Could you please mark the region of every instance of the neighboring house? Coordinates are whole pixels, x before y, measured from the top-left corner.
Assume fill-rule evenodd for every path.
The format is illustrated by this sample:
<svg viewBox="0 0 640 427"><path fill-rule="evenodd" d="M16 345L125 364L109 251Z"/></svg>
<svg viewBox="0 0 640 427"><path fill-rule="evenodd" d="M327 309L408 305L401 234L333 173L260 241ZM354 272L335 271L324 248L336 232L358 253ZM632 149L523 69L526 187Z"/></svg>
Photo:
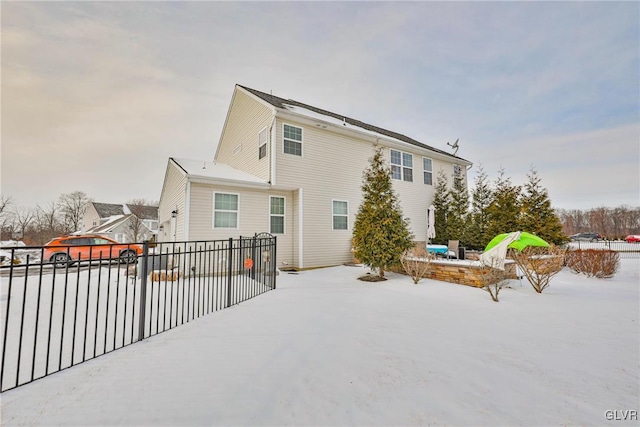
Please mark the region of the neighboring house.
<svg viewBox="0 0 640 427"><path fill-rule="evenodd" d="M104 235L123 243L129 243L135 240L141 241L146 239L150 239L157 234L158 228L158 207L152 206L121 204L113 204L90 202L83 219L83 224L82 233L92 233ZM137 231L138 239L132 239L134 231Z"/></svg>
<svg viewBox="0 0 640 427"><path fill-rule="evenodd" d="M158 228L158 207L156 206L135 205L129 204L123 205L125 213L132 214L136 216L146 228L148 228L153 234L157 234Z"/></svg>
<svg viewBox="0 0 640 427"><path fill-rule="evenodd" d="M112 217L107 221L101 225L86 230L83 234L98 234L109 237L121 243L132 243L141 242L145 240L149 240L154 237L155 232L151 230L141 221L137 220L135 214L128 214L124 215L117 215ZM134 228L137 232L138 238L134 240L133 235Z"/></svg>
<svg viewBox="0 0 640 427"><path fill-rule="evenodd" d="M103 224L111 218L115 216L121 216L125 214L122 204L114 204L91 202L88 205L83 218L83 225L81 230L85 231L89 229Z"/></svg>
<svg viewBox="0 0 640 427"><path fill-rule="evenodd" d="M213 162L169 158L159 205L159 241L209 240L251 235L261 232L270 232L278 237L277 264L300 269L336 265L352 261L351 240L353 223L362 198L361 188L363 172L368 166L376 146L381 146L392 171L393 185L416 241L426 241L426 212L433 199L435 178L439 170L444 169L451 179L456 173L466 181L466 174L471 162L427 145L400 134L292 100L287 100L242 86L236 85L216 153Z"/></svg>

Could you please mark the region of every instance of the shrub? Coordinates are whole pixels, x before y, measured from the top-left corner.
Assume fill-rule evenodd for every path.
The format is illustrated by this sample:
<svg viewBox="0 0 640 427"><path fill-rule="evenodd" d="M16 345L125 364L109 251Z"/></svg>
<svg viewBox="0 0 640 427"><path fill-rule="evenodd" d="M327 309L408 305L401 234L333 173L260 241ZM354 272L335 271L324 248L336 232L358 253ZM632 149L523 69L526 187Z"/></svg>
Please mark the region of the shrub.
<svg viewBox="0 0 640 427"><path fill-rule="evenodd" d="M423 245L420 245L405 252L401 258L401 263L404 270L413 280L414 284L418 284L421 278L425 277L430 267L430 263L434 256L433 254L428 253Z"/></svg>
<svg viewBox="0 0 640 427"><path fill-rule="evenodd" d="M564 261L566 250L557 246L552 246L547 248L539 247L527 247L520 251L514 250L512 256L527 279L537 293L542 293L549 285L551 278L561 271Z"/></svg>
<svg viewBox="0 0 640 427"><path fill-rule="evenodd" d="M506 286L509 282L509 278L507 273L503 270L496 268L490 267L486 267L482 269L481 277L483 287L488 293L489 291L491 297L494 302L499 302L498 296L501 289Z"/></svg>
<svg viewBox="0 0 640 427"><path fill-rule="evenodd" d="M565 258L565 263L574 273L582 273L588 277L605 278L613 277L619 268L619 253L609 250L590 249L580 250L574 250L568 251Z"/></svg>

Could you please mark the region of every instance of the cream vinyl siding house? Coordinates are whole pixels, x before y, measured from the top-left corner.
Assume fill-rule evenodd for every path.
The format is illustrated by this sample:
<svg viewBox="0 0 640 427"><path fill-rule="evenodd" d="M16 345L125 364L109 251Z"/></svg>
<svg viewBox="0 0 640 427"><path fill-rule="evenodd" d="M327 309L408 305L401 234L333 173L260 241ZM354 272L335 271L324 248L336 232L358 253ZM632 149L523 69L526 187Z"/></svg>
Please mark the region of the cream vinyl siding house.
<svg viewBox="0 0 640 427"><path fill-rule="evenodd" d="M277 261L282 265L293 265L293 253L293 221L286 220L292 216L293 196L292 192L273 189L263 180L225 164L170 158L167 167L165 183L160 201L162 219L159 241L226 240L230 238L250 237L257 233L270 231L271 207L271 198L276 197L284 200L285 211L280 215L285 217L284 228L273 233L278 239ZM216 213L224 214L224 220L216 221ZM231 225L228 220L231 215L236 217ZM172 218L171 211L177 211L176 217ZM184 197L177 196L184 193Z"/></svg>
<svg viewBox="0 0 640 427"><path fill-rule="evenodd" d="M335 265L353 261L351 242L354 220L362 199L361 188L364 170L368 167L376 147L382 147L388 164L394 171L393 185L416 241L426 241L426 212L434 197L434 183L439 170L444 170L453 182L454 164L465 180L470 162L396 133L310 106L237 85L234 92L214 161L210 162L170 159L161 198L161 223L170 221L170 213L177 208L176 240L223 239L262 232L281 231L283 222L284 233L278 233L278 264L300 269ZM228 224L237 217L236 227L215 227L216 193L232 195L219 197L219 224ZM163 235L165 241L173 237Z"/></svg>

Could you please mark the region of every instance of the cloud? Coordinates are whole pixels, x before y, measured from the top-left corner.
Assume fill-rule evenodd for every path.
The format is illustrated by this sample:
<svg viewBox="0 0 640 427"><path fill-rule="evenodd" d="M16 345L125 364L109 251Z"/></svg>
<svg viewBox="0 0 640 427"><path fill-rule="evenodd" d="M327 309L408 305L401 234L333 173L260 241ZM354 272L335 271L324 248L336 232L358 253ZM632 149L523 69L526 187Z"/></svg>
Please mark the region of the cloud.
<svg viewBox="0 0 640 427"><path fill-rule="evenodd" d="M627 141L640 104L637 4L627 3L381 3L107 2L3 3L2 26L2 169L3 189L33 205L53 199L62 191L82 190L101 200L115 202L133 197L158 198L168 156L212 159L235 83L308 103L402 133L445 150L445 142L461 138L461 156L486 165L489 173L502 161L528 160L513 173L524 173L532 162L562 199L569 194L558 192L573 180L561 180L561 169L593 180L592 159L603 160L602 144L607 141ZM626 164L634 159L623 153L634 148L625 143L607 151L607 164Z"/></svg>

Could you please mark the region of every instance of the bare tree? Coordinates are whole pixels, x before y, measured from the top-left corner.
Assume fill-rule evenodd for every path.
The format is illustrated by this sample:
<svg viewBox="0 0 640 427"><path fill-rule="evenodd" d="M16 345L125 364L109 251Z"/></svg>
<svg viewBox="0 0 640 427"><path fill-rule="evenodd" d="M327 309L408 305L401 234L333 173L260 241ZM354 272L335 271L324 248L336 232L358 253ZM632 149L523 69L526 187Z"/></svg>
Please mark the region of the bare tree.
<svg viewBox="0 0 640 427"><path fill-rule="evenodd" d="M20 206L15 208L12 212L12 216L14 227L19 233L21 238L25 238L24 237L28 228L32 226L36 215L35 210L31 208L27 207Z"/></svg>
<svg viewBox="0 0 640 427"><path fill-rule="evenodd" d="M414 284L418 284L419 281L426 276L430 267L430 263L433 258L433 254L428 253L423 245L419 245L409 250L401 257L401 263L404 270L413 280Z"/></svg>
<svg viewBox="0 0 640 427"><path fill-rule="evenodd" d="M500 290L508 285L510 279L508 274L503 269L493 267L497 264L491 264L493 265L483 267L480 277L484 289L489 292L491 297L494 302L499 302L499 294Z"/></svg>
<svg viewBox="0 0 640 427"><path fill-rule="evenodd" d="M518 266L537 293L541 293L548 287L552 277L562 270L564 263L564 257L567 249L555 246L548 247L550 248L531 247L527 247L520 251L513 251L512 256Z"/></svg>
<svg viewBox="0 0 640 427"><path fill-rule="evenodd" d="M12 198L9 196L7 196L0 194L0 215L3 214L12 203Z"/></svg>
<svg viewBox="0 0 640 427"><path fill-rule="evenodd" d="M42 244L59 234L61 234L63 226L60 216L59 207L56 202L51 202L44 207L38 205L36 209L36 214L35 223L37 230L37 236L34 236L34 240L38 243Z"/></svg>
<svg viewBox="0 0 640 427"><path fill-rule="evenodd" d="M145 226L144 221L148 217L148 213L151 208L156 207L150 202L148 202L144 199L133 199L127 202L127 206L132 215L129 220L128 223L127 237L133 242L138 242L148 237L149 229Z"/></svg>
<svg viewBox="0 0 640 427"><path fill-rule="evenodd" d="M9 206L13 203L11 196L0 195L0 238L4 238L5 228L8 224L10 220L10 214L8 211Z"/></svg>
<svg viewBox="0 0 640 427"><path fill-rule="evenodd" d="M92 200L83 192L79 191L73 191L75 192L60 195L59 200L60 211L67 231L73 232L79 230L81 222L88 207L88 203Z"/></svg>
<svg viewBox="0 0 640 427"><path fill-rule="evenodd" d="M623 205L615 208L599 207L585 211L581 210L558 210L557 214L561 221L563 226L563 231L566 235L570 235L581 232L596 232L610 239L619 239L624 237L629 234L640 234L640 207L632 207Z"/></svg>

